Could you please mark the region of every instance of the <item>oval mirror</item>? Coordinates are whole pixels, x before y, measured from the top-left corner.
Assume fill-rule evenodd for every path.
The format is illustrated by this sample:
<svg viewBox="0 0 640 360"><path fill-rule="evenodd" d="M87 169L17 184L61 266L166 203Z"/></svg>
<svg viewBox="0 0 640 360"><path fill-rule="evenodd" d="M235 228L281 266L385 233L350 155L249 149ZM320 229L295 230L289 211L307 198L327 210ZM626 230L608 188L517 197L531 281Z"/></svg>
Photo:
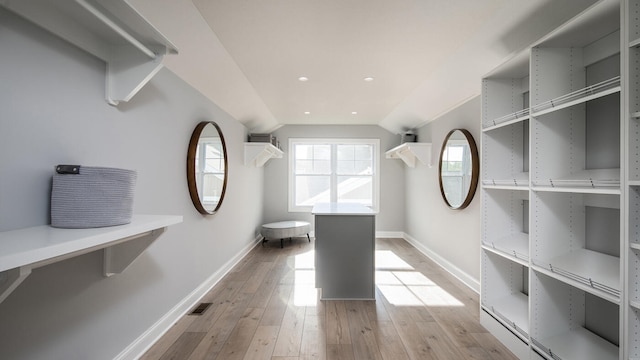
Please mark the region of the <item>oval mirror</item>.
<svg viewBox="0 0 640 360"><path fill-rule="evenodd" d="M470 132L464 129L454 129L449 132L443 143L440 155L439 166L439 181L441 193L446 204L453 209L464 209L470 204L474 196L477 185L479 173L479 159L476 144Z"/></svg>
<svg viewBox="0 0 640 360"><path fill-rule="evenodd" d="M225 194L228 174L227 169L227 153L224 138L220 128L215 122L205 121L198 124L193 133L190 140L187 157L187 178L190 195L194 205L201 214L214 214L220 207Z"/></svg>

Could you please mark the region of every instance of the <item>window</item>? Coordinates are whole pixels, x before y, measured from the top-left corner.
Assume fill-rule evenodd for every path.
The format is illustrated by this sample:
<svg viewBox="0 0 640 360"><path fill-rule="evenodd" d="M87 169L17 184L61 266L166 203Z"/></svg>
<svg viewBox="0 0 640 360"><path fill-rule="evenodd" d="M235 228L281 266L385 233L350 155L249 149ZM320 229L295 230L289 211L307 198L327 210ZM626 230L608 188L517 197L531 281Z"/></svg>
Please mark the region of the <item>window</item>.
<svg viewBox="0 0 640 360"><path fill-rule="evenodd" d="M375 139L289 139L289 211L310 211L314 204L324 202L359 203L377 210L379 193L379 158L378 154L379 140Z"/></svg>
<svg viewBox="0 0 640 360"><path fill-rule="evenodd" d="M448 200L450 204L462 204L470 185L471 177L471 154L469 146L467 142L463 140L449 140L448 145L442 155L442 165L441 170L442 184Z"/></svg>
<svg viewBox="0 0 640 360"><path fill-rule="evenodd" d="M223 189L225 171L224 154L220 137L201 137L198 143L195 162L196 174L196 184L199 194L202 194L202 204L205 206L209 205L215 207L220 199L222 187Z"/></svg>

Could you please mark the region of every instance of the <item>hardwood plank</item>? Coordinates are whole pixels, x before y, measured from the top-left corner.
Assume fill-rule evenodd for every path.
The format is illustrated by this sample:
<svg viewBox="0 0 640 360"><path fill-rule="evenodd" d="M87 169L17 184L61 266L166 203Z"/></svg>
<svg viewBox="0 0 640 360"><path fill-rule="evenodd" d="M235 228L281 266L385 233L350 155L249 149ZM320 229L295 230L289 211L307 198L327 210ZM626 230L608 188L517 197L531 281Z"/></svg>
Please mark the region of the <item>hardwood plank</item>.
<svg viewBox="0 0 640 360"><path fill-rule="evenodd" d="M324 324L324 317L316 315L315 313L309 313L308 308L307 309L303 329L303 334L301 342L299 360L323 360L327 359L326 344L326 334Z"/></svg>
<svg viewBox="0 0 640 360"><path fill-rule="evenodd" d="M416 319L420 319L415 316L415 312L409 307L396 306L389 303L383 295L380 300L384 305L388 312L394 326L410 359L427 359L430 354L429 346L424 338L420 335L419 330L416 324Z"/></svg>
<svg viewBox="0 0 640 360"><path fill-rule="evenodd" d="M326 334L327 344L351 344L351 339L345 301L337 300L329 300L324 301L326 318Z"/></svg>
<svg viewBox="0 0 640 360"><path fill-rule="evenodd" d="M272 294L264 312L260 325L265 326L277 326L281 325L290 295L293 288L291 285L278 285Z"/></svg>
<svg viewBox="0 0 640 360"><path fill-rule="evenodd" d="M193 321L193 317L183 316L180 320L175 323L148 351L142 356L141 356L140 360L146 360L159 359L180 336L186 331Z"/></svg>
<svg viewBox="0 0 640 360"><path fill-rule="evenodd" d="M190 360L201 359L215 359L222 348L245 311L250 300L250 295L239 292L236 296L228 305L225 311L211 327L204 338L192 354L188 357Z"/></svg>
<svg viewBox="0 0 640 360"><path fill-rule="evenodd" d="M243 286L242 292L247 293L255 293L263 282L266 276L270 271L274 265L273 262L260 262L259 264Z"/></svg>
<svg viewBox="0 0 640 360"><path fill-rule="evenodd" d="M382 356L380 352L376 337L373 331L373 325L371 324L367 315L367 309L365 305L365 301L345 301L353 350L356 359L371 359L382 360Z"/></svg>
<svg viewBox="0 0 640 360"><path fill-rule="evenodd" d="M228 360L243 359L256 331L264 310L259 308L247 308L228 338L219 353L218 358Z"/></svg>
<svg viewBox="0 0 640 360"><path fill-rule="evenodd" d="M280 329L273 353L273 356L299 356L301 343L303 334L303 328L305 317L305 306L295 306L295 295L296 293L295 288L291 293L287 307L280 325Z"/></svg>
<svg viewBox="0 0 640 360"><path fill-rule="evenodd" d="M351 344L327 344L327 359L334 360L355 360L353 349Z"/></svg>
<svg viewBox="0 0 640 360"><path fill-rule="evenodd" d="M242 282L234 281L228 283L223 289L223 291L219 291L216 298L211 300L212 305L201 315L196 316L190 315L186 315L194 319L193 320L187 331L196 332L208 332L220 317L228 310L229 306L233 304L234 299L237 295L242 286ZM206 300L201 302L207 302Z"/></svg>
<svg viewBox="0 0 640 360"><path fill-rule="evenodd" d="M160 358L160 360L180 360L192 353L196 347L204 337L206 333L202 332L184 332Z"/></svg>
<svg viewBox="0 0 640 360"><path fill-rule="evenodd" d="M280 263L276 263L269 271L266 275L263 281L255 293L251 302L249 305L250 307L261 308L266 308L267 305L276 287L279 283L285 271L287 271L288 267L284 261Z"/></svg>
<svg viewBox="0 0 640 360"><path fill-rule="evenodd" d="M395 327L392 321L372 321L371 324L382 358L388 360L396 360L409 359L409 356Z"/></svg>
<svg viewBox="0 0 640 360"><path fill-rule="evenodd" d="M463 359L464 356L442 329L436 322L416 322L420 333L427 342L429 346L429 350L433 359Z"/></svg>
<svg viewBox="0 0 640 360"><path fill-rule="evenodd" d="M487 332L482 333L473 333L472 335L483 347L491 357L491 359L496 360L517 360L517 358L501 343L493 336Z"/></svg>
<svg viewBox="0 0 640 360"><path fill-rule="evenodd" d="M271 358L279 330L279 326L259 326L256 331L254 336L244 357L244 360L252 360L269 359Z"/></svg>

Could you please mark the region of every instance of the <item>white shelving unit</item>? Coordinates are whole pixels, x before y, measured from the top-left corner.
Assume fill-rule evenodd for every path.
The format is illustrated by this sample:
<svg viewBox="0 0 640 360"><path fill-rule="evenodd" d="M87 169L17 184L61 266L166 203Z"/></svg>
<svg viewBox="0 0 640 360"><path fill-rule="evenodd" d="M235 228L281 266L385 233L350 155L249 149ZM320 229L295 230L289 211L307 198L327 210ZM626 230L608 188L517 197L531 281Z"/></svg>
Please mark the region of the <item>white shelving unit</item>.
<svg viewBox="0 0 640 360"><path fill-rule="evenodd" d="M112 105L117 105L122 101L128 101L163 67L162 60L165 55L178 53L177 48L155 28L125 0L22 0L18 1L0 0L1 5L106 62L106 101Z"/></svg>
<svg viewBox="0 0 640 360"><path fill-rule="evenodd" d="M626 322L627 287L624 274L626 255L624 223L627 211L626 168L625 123L622 119L621 105L625 97L626 73L622 67L626 51L619 46L625 31L621 31L621 2L614 0L602 0L487 74L482 83L482 249L481 268L482 276L481 311L491 316L481 316L481 322L519 357L535 359L627 359L630 346L624 337L639 337L633 341L640 344L640 327L640 309L634 310ZM636 231L637 250L631 247L640 277L640 191L628 203L637 208L637 229L629 227L629 231ZM640 135L638 135L638 168L636 180L640 190ZM640 279L634 300L640 308ZM628 113L640 113L640 88L637 107ZM636 14L628 17L640 18L640 3ZM529 349L528 354L522 351L523 342ZM634 325L639 331L628 330Z"/></svg>
<svg viewBox="0 0 640 360"><path fill-rule="evenodd" d="M640 0L625 0L622 21L623 34L622 41L622 54L623 62L622 73L624 81L623 98L624 139L626 143L625 153L626 157L626 199L627 213L624 232L627 246L625 249L627 261L625 268L627 272L626 279L625 318L626 322L625 329L626 357L630 359L640 359L640 46Z"/></svg>
<svg viewBox="0 0 640 360"><path fill-rule="evenodd" d="M130 224L108 227L84 229L66 229L56 228L46 225L4 232L0 232L0 303L30 274L32 269L97 250L104 249L104 276L109 276L120 273L128 266L171 225L182 222L182 216L154 215L134 215Z"/></svg>
<svg viewBox="0 0 640 360"><path fill-rule="evenodd" d="M430 167L432 166L432 156L431 143L418 143L406 142L389 150L385 153L386 159L400 159L404 161L407 166L412 168L416 166L418 162L419 162Z"/></svg>
<svg viewBox="0 0 640 360"><path fill-rule="evenodd" d="M273 158L282 158L284 152L270 143L252 142L248 142L244 144L244 161L246 166L261 167L269 160Z"/></svg>

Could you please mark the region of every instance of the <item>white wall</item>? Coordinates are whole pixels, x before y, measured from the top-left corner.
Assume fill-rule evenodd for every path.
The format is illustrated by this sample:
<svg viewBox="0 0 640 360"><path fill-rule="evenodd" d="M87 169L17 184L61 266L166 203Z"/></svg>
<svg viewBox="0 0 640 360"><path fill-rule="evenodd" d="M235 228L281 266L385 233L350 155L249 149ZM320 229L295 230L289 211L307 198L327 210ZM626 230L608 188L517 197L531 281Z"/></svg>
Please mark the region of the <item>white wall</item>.
<svg viewBox="0 0 640 360"><path fill-rule="evenodd" d="M123 273L110 278L103 278L101 252L95 252L36 269L0 306L0 359L112 359L233 257L254 243L257 226L262 222L263 170L243 166L243 144L247 132L245 128L168 70L163 70L128 103L116 108L107 105L104 99L105 63L31 25L0 8L0 168L0 231L48 224L50 183L54 165L63 163L130 168L138 171L134 213L184 215L184 222L171 227ZM186 180L186 154L190 136L197 123L203 120L215 120L223 130L229 153L229 180L226 197L219 213L205 218L197 213L190 201Z"/></svg>
<svg viewBox="0 0 640 360"><path fill-rule="evenodd" d="M445 136L454 128L463 128L469 130L473 136L479 149L481 132L480 125L480 96L468 101L436 120L420 128L417 133L419 142L431 142L434 161L434 167L419 166L406 169L405 178L406 203L405 232L416 245L432 255L462 280L479 291L480 257L480 198L478 189L469 207L462 210L451 210L445 203L439 190L438 171L438 159Z"/></svg>
<svg viewBox="0 0 640 360"><path fill-rule="evenodd" d="M404 227L404 166L401 161L385 159L384 152L400 144L400 135L395 135L378 126L335 126L285 125L273 133L278 139L285 154L282 159L271 159L265 167L265 183L264 187L265 199L265 222L280 221L285 219L309 221L313 223L313 217L310 213L288 212L288 138L357 138L380 139L380 210L376 218L376 232L402 232Z"/></svg>

